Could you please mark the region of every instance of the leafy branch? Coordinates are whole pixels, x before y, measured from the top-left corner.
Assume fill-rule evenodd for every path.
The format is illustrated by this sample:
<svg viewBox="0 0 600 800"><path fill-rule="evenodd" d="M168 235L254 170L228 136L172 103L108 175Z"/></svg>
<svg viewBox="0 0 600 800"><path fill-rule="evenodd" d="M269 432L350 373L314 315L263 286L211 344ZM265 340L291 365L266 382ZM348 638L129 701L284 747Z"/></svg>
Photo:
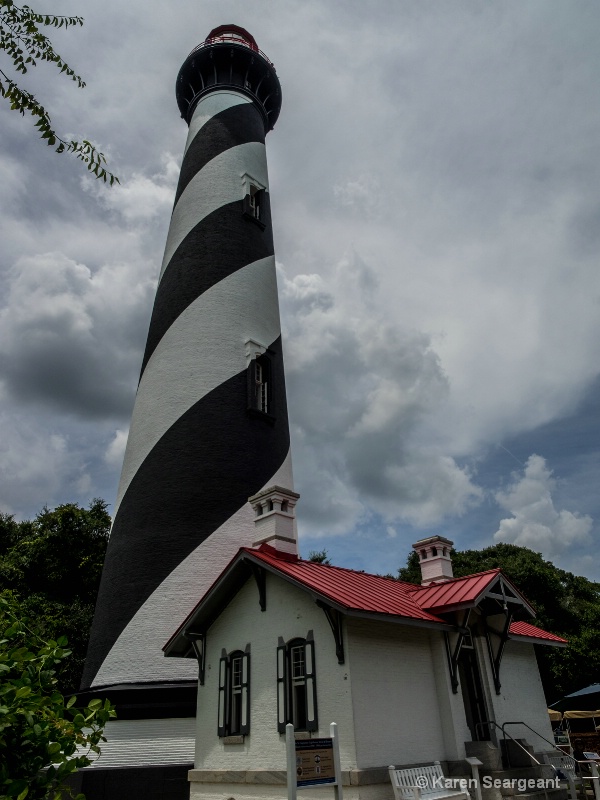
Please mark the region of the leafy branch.
<svg viewBox="0 0 600 800"><path fill-rule="evenodd" d="M79 88L85 88L85 82L55 50L49 38L40 30L40 26L59 28L83 25L83 18L38 14L26 5L19 7L10 0L0 0L0 50L4 51L11 61L16 73L25 74L41 60L55 65L60 74L64 74L76 83ZM50 146L56 146L56 153L70 152L83 162L96 177L112 185L119 179L105 168L106 158L88 139L81 142L61 138L56 132L47 111L32 93L20 88L16 81L0 67L0 96L8 101L12 110L18 111L23 117L27 111L34 117L42 139Z"/></svg>
<svg viewBox="0 0 600 800"><path fill-rule="evenodd" d="M47 641L38 636L23 617L14 596L5 591L0 597L0 799L39 800L51 797L55 800L73 794L64 782L74 770L90 765L92 753L100 754L100 742L105 741L103 730L105 723L116 714L108 701L92 700L86 708L75 708L76 696L66 700L56 687L55 667L70 654L65 637ZM85 800L82 794L75 800Z"/></svg>

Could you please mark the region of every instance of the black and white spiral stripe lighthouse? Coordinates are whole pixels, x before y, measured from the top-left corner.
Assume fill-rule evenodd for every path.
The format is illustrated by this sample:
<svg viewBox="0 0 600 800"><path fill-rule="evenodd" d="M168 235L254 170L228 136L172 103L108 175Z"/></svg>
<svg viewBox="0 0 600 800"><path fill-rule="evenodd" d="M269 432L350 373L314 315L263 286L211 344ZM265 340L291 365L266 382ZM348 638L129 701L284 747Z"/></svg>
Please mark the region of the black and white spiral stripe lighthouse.
<svg viewBox="0 0 600 800"><path fill-rule="evenodd" d="M291 459L265 145L265 136L277 120L281 103L280 84L273 66L246 31L235 26L221 26L186 58L176 82L177 103L189 130L141 372L83 680L83 688L121 685L170 684L197 677L197 667L192 660L163 658L161 647L240 546L251 545L254 537L253 512L247 498L274 484L292 488Z"/></svg>

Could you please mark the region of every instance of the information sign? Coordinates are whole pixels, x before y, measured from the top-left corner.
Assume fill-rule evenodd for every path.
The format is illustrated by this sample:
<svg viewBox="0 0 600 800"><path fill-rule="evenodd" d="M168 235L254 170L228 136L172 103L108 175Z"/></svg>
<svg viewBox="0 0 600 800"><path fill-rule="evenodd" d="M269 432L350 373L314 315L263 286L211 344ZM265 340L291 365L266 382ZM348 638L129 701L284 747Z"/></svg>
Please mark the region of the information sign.
<svg viewBox="0 0 600 800"><path fill-rule="evenodd" d="M317 738L319 739L295 740L296 768L296 779L297 787L315 786L327 784L334 784L336 780L333 750L333 740L329 738Z"/></svg>
<svg viewBox="0 0 600 800"><path fill-rule="evenodd" d="M343 792L339 742L336 723L332 722L329 727L330 738L295 738L294 726L289 722L286 726L286 751L288 800L298 800L298 790L332 787L335 800L343 800Z"/></svg>

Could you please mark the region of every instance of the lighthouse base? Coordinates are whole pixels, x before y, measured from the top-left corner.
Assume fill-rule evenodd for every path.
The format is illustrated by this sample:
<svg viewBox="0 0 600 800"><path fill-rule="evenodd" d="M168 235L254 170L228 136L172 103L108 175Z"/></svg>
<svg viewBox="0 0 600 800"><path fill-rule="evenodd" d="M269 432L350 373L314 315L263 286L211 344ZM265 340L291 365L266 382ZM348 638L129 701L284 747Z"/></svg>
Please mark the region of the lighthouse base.
<svg viewBox="0 0 600 800"><path fill-rule="evenodd" d="M92 688L78 695L78 701L88 702L93 697L108 698L116 708L118 718L108 722L103 731L107 741L101 744L101 754L90 766L81 770L72 778L71 788L86 795L86 800L183 800L189 799L188 771L194 766L197 681L182 681L175 683L127 684Z"/></svg>
<svg viewBox="0 0 600 800"><path fill-rule="evenodd" d="M188 773L194 764L175 765L170 764L162 766L122 767L106 768L87 768L79 771L69 783L76 794L82 792L88 800L189 800L190 794Z"/></svg>

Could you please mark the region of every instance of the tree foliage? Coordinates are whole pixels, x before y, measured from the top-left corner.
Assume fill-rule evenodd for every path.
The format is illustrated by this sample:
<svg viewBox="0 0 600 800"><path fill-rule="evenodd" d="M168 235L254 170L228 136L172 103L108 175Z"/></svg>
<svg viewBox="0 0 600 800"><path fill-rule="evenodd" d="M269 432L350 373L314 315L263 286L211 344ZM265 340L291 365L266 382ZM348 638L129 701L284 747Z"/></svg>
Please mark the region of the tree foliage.
<svg viewBox="0 0 600 800"><path fill-rule="evenodd" d="M52 510L45 508L31 521L16 522L12 516L0 513L0 589L9 589L19 594L24 612L33 620L36 632L42 637L56 640L61 634L68 637L72 652L71 657L57 665L57 674L61 690L65 693L76 691L79 686L111 522L104 500L94 499L86 510L75 504L64 504Z"/></svg>
<svg viewBox="0 0 600 800"><path fill-rule="evenodd" d="M0 96L7 100L11 108L24 116L27 112L33 116L41 137L50 146L55 146L57 153L70 152L83 162L96 177L113 184L119 179L105 168L106 158L87 140L79 141L63 139L57 134L47 111L31 92L21 88L15 79L20 75L24 75L39 62L47 62L55 66L59 72L76 83L79 88L85 88L85 83L82 79L55 50L49 37L42 32L42 28L62 28L83 26L82 17L67 17L36 13L28 5L18 6L11 0L0 0L0 50L6 54L17 76L11 77L0 66Z"/></svg>
<svg viewBox="0 0 600 800"><path fill-rule="evenodd" d="M103 728L107 721L116 715L109 701L92 700L86 708L77 708L75 695L67 700L59 690L56 668L69 654L66 637L45 640L37 634L31 621L27 620L13 595L4 591L0 596L0 799L41 800L74 796L64 782L75 770L90 765L92 753L100 753L99 742L104 741ZM78 800L85 800L84 795L78 795Z"/></svg>
<svg viewBox="0 0 600 800"><path fill-rule="evenodd" d="M536 648L541 677L548 703L597 681L600 673L600 584L563 570L543 558L541 554L515 545L502 543L480 550L452 551L452 564L455 578L499 567L529 601L536 610L535 623L544 629L562 636L570 641L566 649L560 649L540 646ZM417 553L413 551L408 558L407 565L399 570L398 579L412 583L420 583L421 575Z"/></svg>
<svg viewBox="0 0 600 800"><path fill-rule="evenodd" d="M320 551L310 551L309 554L308 560L314 563L317 563L329 565L331 564L327 549L324 549Z"/></svg>

